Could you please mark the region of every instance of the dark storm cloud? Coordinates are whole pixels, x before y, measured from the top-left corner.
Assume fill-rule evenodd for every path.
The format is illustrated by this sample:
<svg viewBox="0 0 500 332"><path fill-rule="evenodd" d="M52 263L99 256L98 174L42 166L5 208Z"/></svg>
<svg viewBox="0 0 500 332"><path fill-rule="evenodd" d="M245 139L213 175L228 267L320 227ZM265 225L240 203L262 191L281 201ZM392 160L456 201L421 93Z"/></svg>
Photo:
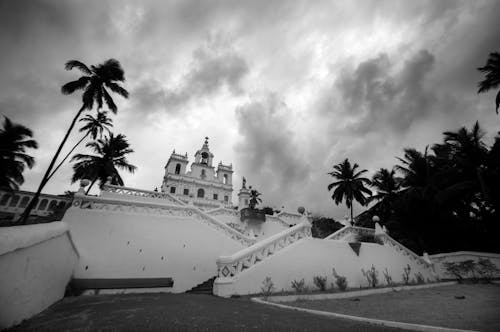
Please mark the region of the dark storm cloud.
<svg viewBox="0 0 500 332"><path fill-rule="evenodd" d="M236 144L235 149L239 173L246 177L250 184L263 193L264 201L279 204L283 204L283 194L297 191L307 181L310 174L310 168L301 154L297 138L290 127L289 118L290 110L276 94L270 94L263 98L255 99L236 109L236 116L241 140Z"/></svg>
<svg viewBox="0 0 500 332"><path fill-rule="evenodd" d="M248 71L248 66L246 62L242 57L235 53L230 51L226 51L221 53L204 48L199 48L193 52L193 60L189 72L184 75L181 81L176 88L167 90L165 96L165 107L168 112L174 112L180 107L190 102L191 100L211 96L218 92L223 88L227 88L230 93L234 95L238 95L242 93L241 81Z"/></svg>
<svg viewBox="0 0 500 332"><path fill-rule="evenodd" d="M397 63L392 61L387 54L382 54L376 57L362 62L352 70L343 70L335 84L340 93L340 99L345 102L344 109L348 116L356 117L354 124L351 129L364 132L372 130L378 130L382 127L386 126L398 131L405 131L417 119L425 117L432 108L432 103L436 100L433 90L425 88L426 78L433 68L435 60L433 55L425 49L414 54L411 58L404 62L401 69L397 68Z"/></svg>

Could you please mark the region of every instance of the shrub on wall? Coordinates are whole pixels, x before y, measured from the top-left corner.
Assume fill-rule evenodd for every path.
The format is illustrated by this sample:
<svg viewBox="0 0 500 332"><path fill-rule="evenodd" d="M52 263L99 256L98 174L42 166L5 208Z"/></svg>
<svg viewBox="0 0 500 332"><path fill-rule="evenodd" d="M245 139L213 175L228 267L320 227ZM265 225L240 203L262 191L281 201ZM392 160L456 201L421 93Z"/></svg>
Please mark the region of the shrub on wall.
<svg viewBox="0 0 500 332"><path fill-rule="evenodd" d="M417 284L423 284L425 283L425 279L421 272L419 272L415 274L415 280Z"/></svg>
<svg viewBox="0 0 500 332"><path fill-rule="evenodd" d="M337 274L335 268L333 268L332 271L333 275L335 279L335 283L337 287L340 291L344 291L347 289L348 285L348 283L346 277L342 276Z"/></svg>
<svg viewBox="0 0 500 332"><path fill-rule="evenodd" d="M393 280L389 273L387 267L383 272L384 277L387 285L388 286L392 287L394 284Z"/></svg>
<svg viewBox="0 0 500 332"><path fill-rule="evenodd" d="M325 291L327 286L327 277L325 276L315 276L313 279L314 285L321 291Z"/></svg>
<svg viewBox="0 0 500 332"><path fill-rule="evenodd" d="M373 287L373 288L377 287L378 283L379 283L378 276L379 273L378 272L374 266L373 264L372 266L369 270L365 271L364 269L361 269L362 274L364 275L367 280L368 284L369 287Z"/></svg>
<svg viewBox="0 0 500 332"><path fill-rule="evenodd" d="M275 288L274 284L271 278L270 276L266 277L262 283L261 291L266 298L274 292Z"/></svg>
<svg viewBox="0 0 500 332"><path fill-rule="evenodd" d="M404 284L407 285L410 283L410 279L411 267L409 264L405 267L404 267L402 276Z"/></svg>
<svg viewBox="0 0 500 332"><path fill-rule="evenodd" d="M295 291L300 293L306 291L305 282L304 278L299 281L295 280L292 281L291 286Z"/></svg>

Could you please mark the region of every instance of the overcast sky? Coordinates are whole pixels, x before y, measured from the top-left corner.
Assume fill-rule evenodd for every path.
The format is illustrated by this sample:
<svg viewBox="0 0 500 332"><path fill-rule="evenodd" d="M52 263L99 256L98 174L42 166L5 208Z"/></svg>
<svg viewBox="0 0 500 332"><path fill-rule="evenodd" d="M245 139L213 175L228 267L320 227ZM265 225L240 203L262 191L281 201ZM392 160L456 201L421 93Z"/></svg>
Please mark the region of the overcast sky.
<svg viewBox="0 0 500 332"><path fill-rule="evenodd" d="M327 174L334 165L347 157L372 173L381 167L392 167L406 146L420 149L441 139L441 132L471 126L478 119L490 138L500 129L500 117L494 113L494 92L478 95L476 86L481 77L476 68L484 64L490 51L500 51L500 1L183 1L0 1L0 113L33 129L40 148L34 152L36 167L25 172L24 190L35 190L50 159L81 102L80 95L63 96L59 86L78 77L78 71L64 71L64 62L74 58L90 65L113 57L120 61L126 73L125 87L130 93L130 99L114 98L120 110L114 119L114 132L126 134L134 151L129 160L139 168L135 174L121 173L126 185L150 190L161 185L165 165L172 150L192 156L208 135L215 162L234 163L234 196L241 185L241 177L260 191L265 205L282 206L295 210L300 204L312 211L338 217L346 215L345 207L335 206L326 187L332 180ZM77 184L70 185L71 167L66 164L46 188L45 192L56 193L77 189ZM80 134L74 131L71 141L76 141Z"/></svg>

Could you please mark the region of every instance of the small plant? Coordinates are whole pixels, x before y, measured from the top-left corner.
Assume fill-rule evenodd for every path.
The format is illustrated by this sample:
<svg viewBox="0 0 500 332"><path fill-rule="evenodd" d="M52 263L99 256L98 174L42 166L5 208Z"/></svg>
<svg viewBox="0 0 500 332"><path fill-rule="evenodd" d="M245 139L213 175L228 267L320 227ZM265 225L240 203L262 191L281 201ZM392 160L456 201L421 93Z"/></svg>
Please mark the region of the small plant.
<svg viewBox="0 0 500 332"><path fill-rule="evenodd" d="M415 274L415 280L417 284L423 284L425 283L425 279L421 272L419 272Z"/></svg>
<svg viewBox="0 0 500 332"><path fill-rule="evenodd" d="M338 275L336 272L335 268L333 268L332 271L333 275L335 279L335 283L337 287L340 291L344 291L347 289L348 285L346 277Z"/></svg>
<svg viewBox="0 0 500 332"><path fill-rule="evenodd" d="M313 279L314 285L321 291L325 291L327 286L327 277L325 276L315 276Z"/></svg>
<svg viewBox="0 0 500 332"><path fill-rule="evenodd" d="M293 280L291 284L291 285L294 290L299 293L304 292L306 289L305 284L305 280L303 279L299 280L301 281Z"/></svg>
<svg viewBox="0 0 500 332"><path fill-rule="evenodd" d="M365 276L368 282L368 286L373 288L377 287L378 283L379 283L378 276L379 273L378 272L374 266L373 264L370 270L365 271L364 269L361 269L362 274Z"/></svg>
<svg viewBox="0 0 500 332"><path fill-rule="evenodd" d="M269 276L265 278L262 284L261 290L265 298L266 298L274 292L275 288L274 284L271 278Z"/></svg>
<svg viewBox="0 0 500 332"><path fill-rule="evenodd" d="M383 274L386 282L388 286L392 287L394 284L394 283L391 276L390 275L387 268L383 271Z"/></svg>
<svg viewBox="0 0 500 332"><path fill-rule="evenodd" d="M402 275L404 284L406 285L410 284L411 279L410 281L411 266L408 264L404 269L404 271Z"/></svg>

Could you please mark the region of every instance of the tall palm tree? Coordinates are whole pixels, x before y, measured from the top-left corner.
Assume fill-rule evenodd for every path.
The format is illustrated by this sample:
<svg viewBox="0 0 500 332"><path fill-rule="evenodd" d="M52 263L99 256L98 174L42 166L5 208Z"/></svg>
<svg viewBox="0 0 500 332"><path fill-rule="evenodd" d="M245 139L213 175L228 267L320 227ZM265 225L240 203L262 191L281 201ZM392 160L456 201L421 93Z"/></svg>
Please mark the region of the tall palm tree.
<svg viewBox="0 0 500 332"><path fill-rule="evenodd" d="M490 53L485 66L477 68L479 71L485 74L485 78L478 83L478 93L482 93L494 89L500 88L500 52L493 52ZM498 115L498 110L500 106L500 89L499 89L496 96L496 108L495 110Z"/></svg>
<svg viewBox="0 0 500 332"><path fill-rule="evenodd" d="M392 206L397 198L400 189L401 183L401 179L395 176L395 169L389 170L384 168L380 168L380 170L375 173L371 181L372 185L376 189L377 193L369 198L369 202L375 200L379 202L379 208L383 214L382 218L387 219L391 213Z"/></svg>
<svg viewBox="0 0 500 332"><path fill-rule="evenodd" d="M252 209L254 209L256 205L263 201L262 200L259 196L262 194L257 191L257 190L254 189L250 191L250 196L249 207Z"/></svg>
<svg viewBox="0 0 500 332"><path fill-rule="evenodd" d="M76 148L84 140L89 136L94 140L96 140L98 136L102 139L103 132L107 131L109 135L111 132L109 128L113 126L111 119L107 117L107 111L98 111L96 118L88 114L83 118L78 121L86 123L78 130L81 132L85 132L85 134L72 148L58 165L52 172L49 176L47 180L49 180L57 171Z"/></svg>
<svg viewBox="0 0 500 332"><path fill-rule="evenodd" d="M431 163L431 159L428 155L428 148L426 147L424 154L413 148L408 148L404 149L404 158L397 158L401 163L403 165L396 165L395 169L403 174L403 179L401 184L404 192L413 194L422 197L426 195L432 185L431 177L433 173L433 166Z"/></svg>
<svg viewBox="0 0 500 332"><path fill-rule="evenodd" d="M123 181L117 169L122 169L132 173L136 170L136 166L129 164L126 158L126 155L133 152L124 135L120 134L116 136L110 134L109 136L87 144L86 146L90 148L97 155L78 154L73 157L71 161L77 161L73 167L74 171L72 183L82 179L91 179L91 184L87 191L87 194L98 180L101 188L111 176L111 184L124 185Z"/></svg>
<svg viewBox="0 0 500 332"><path fill-rule="evenodd" d="M5 188L9 190L17 190L24 181L23 172L25 167L32 168L34 164L34 158L26 153L26 149L30 148L37 149L38 145L36 141L32 139L33 135L32 131L23 125L12 123L10 119L5 116L3 128L0 128L0 188Z"/></svg>
<svg viewBox="0 0 500 332"><path fill-rule="evenodd" d="M69 82L62 86L61 91L64 94L71 94L78 90L82 90L82 105L76 114L49 165L34 196L26 208L20 219L21 223L25 223L29 215L43 188L46 184L58 157L72 130L81 114L86 110L91 110L96 102L98 110L102 108L104 102L113 113L117 113L117 107L107 89L128 99L128 92L116 82L125 82L124 72L119 62L114 59L109 59L103 63L95 66L91 64L90 68L80 61L74 60L68 61L65 65L66 70L78 69L85 75L74 81Z"/></svg>
<svg viewBox="0 0 500 332"><path fill-rule="evenodd" d="M359 165L355 163L352 166L347 158L342 162L333 166L334 171L327 173L338 181L332 183L328 185L328 191L335 189L331 197L335 202L336 205L340 204L345 198L346 207L350 208L351 219L351 223L353 223L353 201L355 200L363 206L367 203L367 198L365 195L371 195L371 191L364 185L370 186L372 182L367 178L361 176L368 171L364 170L357 171Z"/></svg>

